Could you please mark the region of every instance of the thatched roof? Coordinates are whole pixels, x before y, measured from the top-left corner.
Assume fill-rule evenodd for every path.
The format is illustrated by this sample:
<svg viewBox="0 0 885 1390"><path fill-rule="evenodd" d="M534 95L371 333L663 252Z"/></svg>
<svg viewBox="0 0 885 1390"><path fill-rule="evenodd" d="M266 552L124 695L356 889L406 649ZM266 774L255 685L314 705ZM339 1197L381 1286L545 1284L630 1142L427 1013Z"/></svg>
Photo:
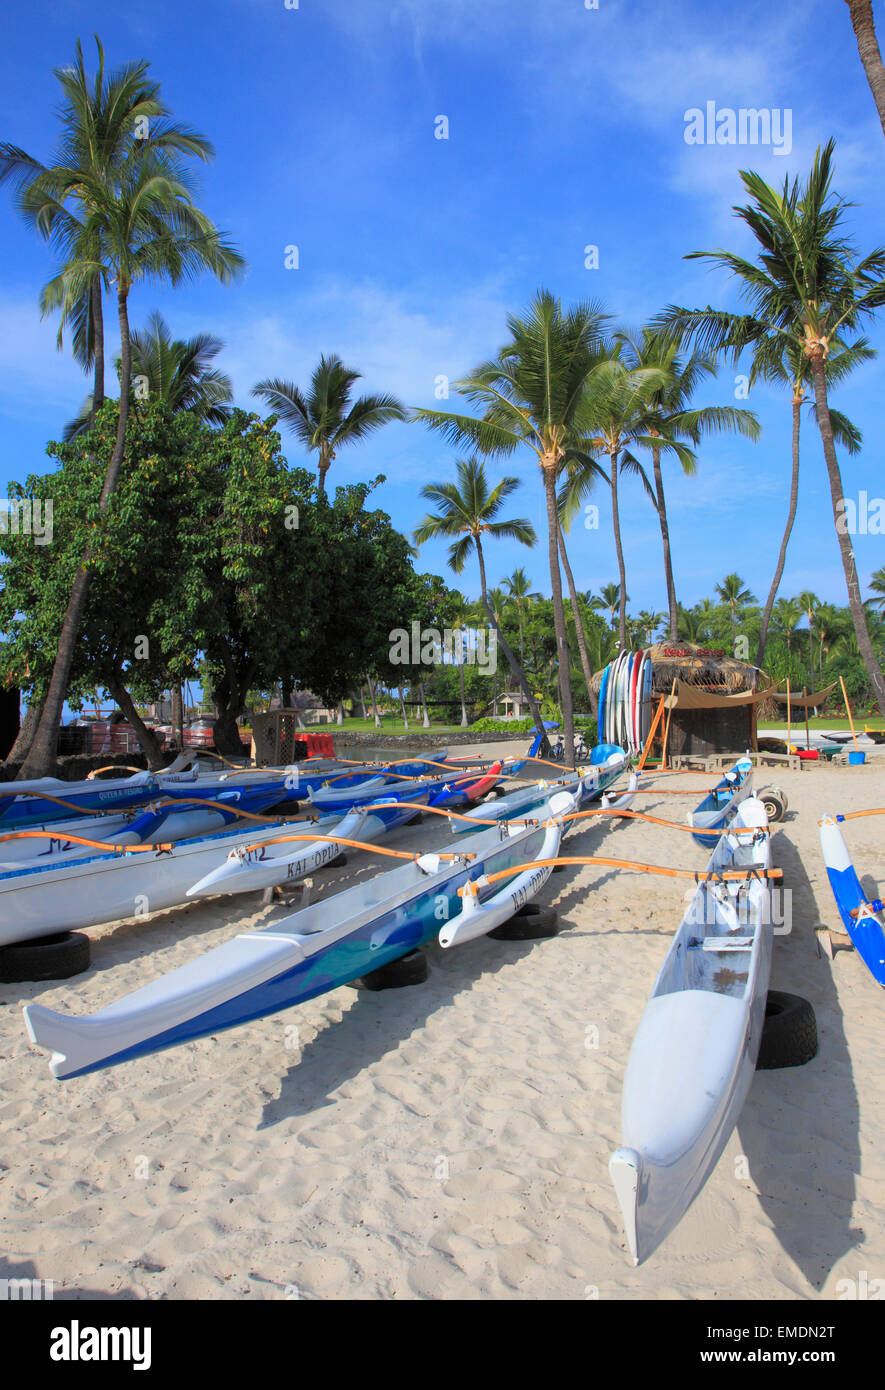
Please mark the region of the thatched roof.
<svg viewBox="0 0 885 1390"><path fill-rule="evenodd" d="M648 649L653 669L653 693L667 695L671 692L674 680L690 685L703 686L713 693L726 695L741 692L755 691L759 688L761 672L759 668L731 657L722 649L704 647L680 640L676 642L661 642ZM602 676L600 671L593 676L592 685L595 693L599 692Z"/></svg>

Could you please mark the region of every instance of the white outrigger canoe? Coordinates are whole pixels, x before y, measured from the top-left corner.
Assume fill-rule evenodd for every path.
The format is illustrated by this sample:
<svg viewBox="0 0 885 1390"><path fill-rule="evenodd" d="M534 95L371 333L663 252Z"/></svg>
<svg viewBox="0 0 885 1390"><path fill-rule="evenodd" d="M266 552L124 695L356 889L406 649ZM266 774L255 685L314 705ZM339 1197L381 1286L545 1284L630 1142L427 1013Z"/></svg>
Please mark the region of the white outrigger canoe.
<svg viewBox="0 0 885 1390"><path fill-rule="evenodd" d="M610 1173L621 1208L630 1252L636 1265L650 1256L682 1218L712 1172L737 1121L754 1075L765 1015L773 936L768 878L752 873L771 869L769 825L763 802L749 797L739 806L729 831L722 836L709 862L708 871L747 870L743 880L701 880L656 980L633 1042L624 1081L622 1108L622 1146L611 1156ZM741 828L752 828L754 834L735 834Z"/></svg>
<svg viewBox="0 0 885 1390"><path fill-rule="evenodd" d="M118 852L95 851L84 857L20 866L0 873L0 946L148 914L187 903L189 889L225 861L230 850L246 846L259 858L263 841L302 829L318 838L300 846L300 854L290 847L288 881L293 883L333 860L346 847L319 837L339 834L347 840L384 832L381 815L368 826L365 813L358 811L342 817L332 817L319 823L284 821L257 828L237 829L182 841L169 849L139 850L133 846Z"/></svg>
<svg viewBox="0 0 885 1390"><path fill-rule="evenodd" d="M547 874L521 865L555 856L561 830L559 819L575 807L574 795L557 794L543 805L544 819L531 824L494 826L457 843L457 849L425 854L328 899L308 906L260 931L247 932L90 1016L69 1017L35 1004L25 1008L26 1027L33 1042L52 1051L50 1066L56 1078L77 1076L197 1038L282 1010L360 978L438 936L450 947L500 925L539 889ZM513 867L519 870L503 890L487 883L487 875Z"/></svg>

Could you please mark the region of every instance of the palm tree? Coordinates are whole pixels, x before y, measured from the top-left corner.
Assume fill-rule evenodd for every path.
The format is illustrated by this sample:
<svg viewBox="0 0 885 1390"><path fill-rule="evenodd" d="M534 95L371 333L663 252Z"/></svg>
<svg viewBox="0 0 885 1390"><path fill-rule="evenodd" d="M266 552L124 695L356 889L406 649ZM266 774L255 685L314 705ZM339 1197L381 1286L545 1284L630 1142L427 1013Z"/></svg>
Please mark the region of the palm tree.
<svg viewBox="0 0 885 1390"><path fill-rule="evenodd" d="M640 470L658 518L662 536L671 640L678 638L678 612L672 566L671 549L661 462L662 441L666 440L687 475L693 475L696 467L695 455L687 445L697 446L705 436L730 430L756 441L761 430L753 412L730 406L690 407L691 398L705 379L716 375L717 365L714 356L695 352L685 359L678 356L678 346L670 334L649 325L638 338L622 332L615 336L626 345L628 362L635 368L658 368L665 374L663 382L653 391L649 403L659 417L649 424L654 487Z"/></svg>
<svg viewBox="0 0 885 1390"><path fill-rule="evenodd" d="M210 142L171 119L161 97L159 84L147 78L148 62L130 63L106 76L103 45L96 35L97 69L93 80L87 74L80 40L76 42L74 64L53 71L62 88L62 138L53 163L47 166L15 145L0 142L0 182L11 180L16 186L19 209L31 226L63 252L64 260L84 258L100 267L79 296L63 305L57 345L62 348L65 326L71 326L74 358L95 377L92 398L93 416L104 401L104 336L102 290L110 286L102 262L101 228L90 217L96 189L111 187L131 156L134 131L142 152L155 151L173 159L185 155L208 161L214 154ZM44 311L57 305L43 300Z"/></svg>
<svg viewBox="0 0 885 1390"><path fill-rule="evenodd" d="M495 629L498 643L527 702L537 728L543 729L540 711L519 662L503 635L490 603L482 541L483 533L496 538L514 539L530 547L537 541L534 529L526 519L496 520L506 499L521 485L518 478L506 476L490 491L483 462L472 456L456 462L457 482L433 483L423 486L420 496L436 505L436 511L425 516L414 532L414 540L419 546L436 537L456 537L449 549L449 565L456 574L462 573L471 550L475 550L479 568L482 604L489 621Z"/></svg>
<svg viewBox="0 0 885 1390"><path fill-rule="evenodd" d="M695 334L715 345L716 351L726 354L730 351L736 362L744 345L753 344L748 381L749 390L760 378L781 383L791 387L792 429L792 466L788 514L773 578L762 615L755 665L762 667L772 611L784 570L788 546L797 512L799 478L801 409L812 381L810 365L804 354L802 336L787 338L779 330L749 316L709 310L688 310L670 306L658 320L658 331L679 338ZM839 382L858 364L876 355L863 338L849 346L831 341L826 370L829 382ZM859 452L862 438L855 426L842 413L831 409L830 414L835 436L851 455ZM810 407L816 421L816 408L812 400Z"/></svg>
<svg viewBox="0 0 885 1390"><path fill-rule="evenodd" d="M144 278L167 279L176 286L208 268L225 283L243 268L244 260L222 237L209 218L192 203L183 171L172 156L180 152L210 152L207 141L185 132L167 148L141 141L134 116L120 125L117 155L93 169L54 168L23 186L20 204L67 258L42 293L43 308L58 309L67 321L92 293L97 281L115 285L121 341L121 383L131 381L131 351L127 300L133 285ZM73 654L90 580L90 553L86 553L77 571L58 641L57 653L39 726L19 776L24 779L45 775L52 763ZM123 459L130 392L123 386L120 397L116 436L99 501L100 514L107 513ZM82 112L75 107L63 113L69 141L88 139L90 131L79 132ZM82 218L72 232L70 202Z"/></svg>
<svg viewBox="0 0 885 1390"><path fill-rule="evenodd" d="M667 615L661 612L652 612L645 610L640 612L637 619L638 631L643 635L646 645L651 645L655 634L659 629L664 619ZM678 638L678 629L674 641ZM673 636L671 627L671 638Z"/></svg>
<svg viewBox="0 0 885 1390"><path fill-rule="evenodd" d="M867 601L878 609L885 613L885 565L876 570L872 575L868 586L870 590L876 597Z"/></svg>
<svg viewBox="0 0 885 1390"><path fill-rule="evenodd" d="M848 4L859 53L877 109L882 127L885 133L885 71L875 31L872 0L845 0Z"/></svg>
<svg viewBox="0 0 885 1390"><path fill-rule="evenodd" d="M523 568L519 567L508 577L501 581L516 609L519 629L520 663L525 670L524 645L524 615L529 606L542 596L538 593L530 590L530 583Z"/></svg>
<svg viewBox="0 0 885 1390"><path fill-rule="evenodd" d="M461 713L461 728L467 728L469 723L466 710L464 668L464 643L465 631L469 623L469 605L459 591L451 591L448 598L447 611L447 619L451 624L452 629L457 635L457 662L459 673Z"/></svg>
<svg viewBox="0 0 885 1390"><path fill-rule="evenodd" d="M613 582L602 587L599 595L590 597L589 607L597 611L608 611L611 630L615 630L616 621L615 616L620 607L621 586ZM627 602L629 602L629 596L627 596Z"/></svg>
<svg viewBox="0 0 885 1390"><path fill-rule="evenodd" d="M810 684L809 691L814 691L814 669L815 665L814 652L814 626L816 614L821 605L820 599L810 591L803 591L798 597L796 601L802 613L808 621L809 643L809 654L808 667Z"/></svg>
<svg viewBox="0 0 885 1390"><path fill-rule="evenodd" d="M791 641L796 628L802 616L802 611L796 599L779 598L774 605L771 618L772 627L777 634L784 637L789 655L791 651Z"/></svg>
<svg viewBox="0 0 885 1390"><path fill-rule="evenodd" d="M485 454L508 455L525 446L533 451L543 478L548 532L548 553L564 742L567 751L574 747L574 724L569 655L560 566L560 521L557 500L557 479L568 462L586 456L586 415L584 389L589 372L598 359L605 316L593 303L582 303L567 311L547 290L540 289L524 317L508 316L510 339L495 359L480 365L455 386L468 401L482 408L483 417L421 409L414 415L454 444L471 444Z"/></svg>
<svg viewBox="0 0 885 1390"><path fill-rule="evenodd" d="M361 374L345 366L339 357L322 355L311 376L310 386L306 396L294 383L278 379L266 379L256 385L251 394L263 398L271 408L291 429L297 439L309 451L317 455L319 494L325 496L326 475L340 448L363 439L390 421L406 419L406 411L399 401L389 394L363 395L351 404L351 390Z"/></svg>
<svg viewBox="0 0 885 1390"><path fill-rule="evenodd" d="M835 448L835 432L828 397L827 363L830 352L852 335L851 345L857 349L859 326L885 304L885 246L860 258L841 230L846 203L831 191L833 143L816 152L812 170L803 188L786 178L781 194L750 170L740 174L751 203L735 210L759 242L760 252L756 263L724 250L691 253L690 257L706 257L738 278L751 307L740 346L753 346L760 324L768 333L778 334L785 347L798 340L813 383L816 412L828 474L832 509L852 617L860 651L881 712L885 715L885 678L870 637L851 542L844 520L845 507L841 474ZM722 316L712 309L700 312L702 346L736 346L733 322L723 329Z"/></svg>
<svg viewBox="0 0 885 1390"><path fill-rule="evenodd" d="M147 331L134 330L131 335L131 382L144 381L149 400L162 403L170 413L189 412L210 423L219 425L229 418L233 392L230 377L209 365L225 346L221 340L203 333L185 341L172 339L169 328L162 315L155 311L149 318ZM93 416L92 399L88 397L80 415L66 426L63 437L70 440L86 430ZM122 369L119 357L114 363L119 376Z"/></svg>
<svg viewBox="0 0 885 1390"><path fill-rule="evenodd" d="M749 604L756 602L755 598L749 589L745 588L743 580L735 572L725 576L721 584L715 585L715 591L724 605L728 607L730 614L732 641L732 651L734 651L736 636L736 619L738 610L742 610Z"/></svg>
<svg viewBox="0 0 885 1390"><path fill-rule="evenodd" d="M666 385L666 373L661 369L630 366L622 340L609 343L597 363L588 372L584 391L583 422L586 432L586 446L565 462L567 478L562 490L562 508L565 519L575 515L598 477L606 477L611 492L612 522L620 579L619 644L622 650L626 644L626 576L620 519L618 479L621 471L642 471L630 447L636 444L651 448L654 441L649 431L659 420L652 403L655 394ZM658 446L683 456L690 452L674 440L658 437ZM588 450L605 454L610 462L607 475Z"/></svg>

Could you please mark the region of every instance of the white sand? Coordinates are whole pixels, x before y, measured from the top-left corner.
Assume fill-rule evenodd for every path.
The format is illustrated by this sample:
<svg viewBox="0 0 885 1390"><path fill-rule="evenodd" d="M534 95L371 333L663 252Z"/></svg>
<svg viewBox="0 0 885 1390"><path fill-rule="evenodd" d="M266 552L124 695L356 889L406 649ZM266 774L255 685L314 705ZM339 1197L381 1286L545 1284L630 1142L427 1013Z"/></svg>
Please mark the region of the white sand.
<svg viewBox="0 0 885 1390"><path fill-rule="evenodd" d="M56 1082L22 1026L21 1005L32 1000L75 1014L89 1013L251 926L288 914L282 903L261 910L258 895L216 900L93 931L93 969L59 985L1 986L0 1211L5 1236L0 1276L52 1279L57 1297L557 1298L802 1299L840 1296L839 1280L885 1273L885 1089L881 1061L885 998L853 951L840 950L832 964L816 951L813 923L838 921L818 848L817 815L883 804L883 781L876 758L868 767L757 773L757 787L775 780L789 795L791 812L774 840L774 856L793 895L793 932L776 940L772 984L810 997L817 1009L821 1053L805 1068L757 1074L738 1128L701 1197L660 1251L636 1271L627 1259L606 1161L620 1140L620 1092L629 1046L652 982L683 909L684 882L582 868L554 875L540 900L557 903L564 929L557 938L535 943L475 942L447 953L430 948L430 979L424 986L375 994L347 989L232 1031L74 1081ZM701 868L708 854L680 831L633 822L595 827L570 838L568 853L602 853ZM850 823L847 832L860 874L881 875L882 821ZM324 896L390 863L355 853L347 867L314 878ZM445 837L438 823L400 829L385 844L424 847ZM641 807L682 820L693 801L667 797ZM705 787L702 777L673 777L665 785Z"/></svg>

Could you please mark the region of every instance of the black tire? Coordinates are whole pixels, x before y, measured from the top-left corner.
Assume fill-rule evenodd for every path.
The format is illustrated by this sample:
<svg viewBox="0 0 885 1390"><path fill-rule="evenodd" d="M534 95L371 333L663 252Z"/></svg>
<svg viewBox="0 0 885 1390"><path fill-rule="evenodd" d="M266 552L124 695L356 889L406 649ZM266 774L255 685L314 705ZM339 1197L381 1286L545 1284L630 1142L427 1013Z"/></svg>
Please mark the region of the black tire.
<svg viewBox="0 0 885 1390"><path fill-rule="evenodd" d="M507 922L489 932L488 936L498 940L517 941L552 938L559 933L558 912L553 908L530 903L525 905Z"/></svg>
<svg viewBox="0 0 885 1390"><path fill-rule="evenodd" d="M787 799L778 789L767 789L760 794L769 822L776 823L784 819L787 808Z"/></svg>
<svg viewBox="0 0 885 1390"><path fill-rule="evenodd" d="M355 987L373 991L406 987L423 983L428 979L428 966L426 953L419 949L414 949L401 957L367 974L354 983Z"/></svg>
<svg viewBox="0 0 885 1390"><path fill-rule="evenodd" d="M771 989L767 996L765 1018L757 1066L757 1070L786 1068L804 1065L814 1058L818 1051L818 1036L815 1010L808 1000L800 996Z"/></svg>
<svg viewBox="0 0 885 1390"><path fill-rule="evenodd" d="M348 863L347 856L344 852L341 852L333 859L328 862L324 867L329 869L343 867Z"/></svg>
<svg viewBox="0 0 885 1390"><path fill-rule="evenodd" d="M0 983L12 983L66 979L89 969L91 955L89 937L79 932L68 932L0 947Z"/></svg>

